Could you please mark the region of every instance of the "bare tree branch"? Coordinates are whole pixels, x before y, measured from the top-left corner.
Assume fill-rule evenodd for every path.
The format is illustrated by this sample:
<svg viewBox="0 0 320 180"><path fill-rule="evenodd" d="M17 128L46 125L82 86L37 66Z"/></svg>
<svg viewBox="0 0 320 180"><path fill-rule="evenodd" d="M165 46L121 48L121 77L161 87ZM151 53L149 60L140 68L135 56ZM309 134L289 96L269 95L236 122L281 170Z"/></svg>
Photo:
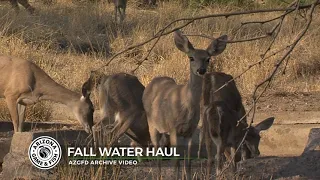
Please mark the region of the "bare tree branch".
<svg viewBox="0 0 320 180"><path fill-rule="evenodd" d="M162 32L158 38L157 38L155 42L149 50L147 54L143 59L141 59L143 60L138 62L138 66L132 70L132 74L134 74L138 68L142 65L144 61L146 61L151 53L151 52L155 47L156 45L159 41L163 32Z"/></svg>
<svg viewBox="0 0 320 180"><path fill-rule="evenodd" d="M242 26L250 24L263 24L271 22L279 19L282 18L287 15L294 11L294 10L291 9L289 10L283 14L277 17L270 19L262 21L254 21L242 22L241 25Z"/></svg>
<svg viewBox="0 0 320 180"><path fill-rule="evenodd" d="M235 16L249 14L263 13L272 12L280 12L285 11L296 10L296 7L291 7L287 8L282 8L268 9L264 9L248 11L244 11L225 13L207 15L189 18L183 18L175 20L166 25L165 27L160 30L152 37L142 42L135 45L130 46L112 56L107 63L92 71L91 72L91 73L99 70L109 65L115 58L128 51L133 49L144 45L152 41L153 40L169 34L177 30L187 26L197 20L199 20L217 17L225 17L227 18L231 16ZM179 26L177 26L170 30L166 31L170 27L177 23L182 22L183 22L186 21L185 23ZM309 4L307 5L299 6L298 10L299 9L306 9L310 8L313 4ZM320 2L317 2L316 5L320 4Z"/></svg>
<svg viewBox="0 0 320 180"><path fill-rule="evenodd" d="M289 47L287 51L280 59L275 65L274 69L273 70L267 78L258 84L254 90L252 97L253 101L253 104L247 114L251 111L253 111L253 114L249 123L248 128L253 124L253 122L256 110L256 105L260 98L266 91L267 89L270 85L276 74L279 70L279 68L284 62L288 57L290 54L294 49L308 30L312 21L314 11L320 0L316 0L311 6L308 17L308 21L305 27L299 35ZM244 136L237 149L236 148L236 153L238 152L242 144L243 144L248 133L248 129L247 129ZM221 174L230 166L235 156L233 156L227 166L223 169ZM262 87L264 85L265 85L263 89L259 95L257 95L258 89ZM243 119L246 115L242 117Z"/></svg>

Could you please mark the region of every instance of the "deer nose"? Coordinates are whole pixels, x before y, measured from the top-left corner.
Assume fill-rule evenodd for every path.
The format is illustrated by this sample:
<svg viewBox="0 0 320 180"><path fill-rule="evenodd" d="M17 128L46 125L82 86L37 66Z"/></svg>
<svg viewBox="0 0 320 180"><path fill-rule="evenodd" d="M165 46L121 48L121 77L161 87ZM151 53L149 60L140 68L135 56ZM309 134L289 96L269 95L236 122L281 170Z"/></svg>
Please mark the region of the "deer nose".
<svg viewBox="0 0 320 180"><path fill-rule="evenodd" d="M196 71L201 75L202 75L206 73L206 69L204 68L200 68Z"/></svg>

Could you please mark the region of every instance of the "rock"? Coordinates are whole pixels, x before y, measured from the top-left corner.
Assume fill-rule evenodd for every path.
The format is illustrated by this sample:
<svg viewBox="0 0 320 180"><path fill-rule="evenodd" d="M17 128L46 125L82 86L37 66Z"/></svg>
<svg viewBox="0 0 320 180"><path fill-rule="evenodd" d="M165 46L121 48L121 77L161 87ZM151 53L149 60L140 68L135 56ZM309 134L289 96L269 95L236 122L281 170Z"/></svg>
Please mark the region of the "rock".
<svg viewBox="0 0 320 180"><path fill-rule="evenodd" d="M48 136L52 137L58 141L62 149L63 155L65 155L66 145L73 146L84 146L88 145L88 139L89 141L88 135L85 131L75 130L61 130L57 131L33 132L18 132L13 135L11 143L10 152L4 157L4 161L2 165L3 172L2 173L2 179L55 179L56 177L55 172L59 168L55 167L49 170L41 170L32 165L29 159L28 150L30 145L33 140L41 136ZM63 159L62 158L60 162L57 166L62 165Z"/></svg>
<svg viewBox="0 0 320 180"><path fill-rule="evenodd" d="M310 153L308 152L315 151L320 151L320 128L314 128L312 129L311 129L309 134L308 141L304 150L303 154Z"/></svg>
<svg viewBox="0 0 320 180"><path fill-rule="evenodd" d="M10 148L11 141L12 137L10 135L6 135L9 133L0 133L0 147L1 145L0 152L0 166L3 162L3 159L5 155L9 152Z"/></svg>

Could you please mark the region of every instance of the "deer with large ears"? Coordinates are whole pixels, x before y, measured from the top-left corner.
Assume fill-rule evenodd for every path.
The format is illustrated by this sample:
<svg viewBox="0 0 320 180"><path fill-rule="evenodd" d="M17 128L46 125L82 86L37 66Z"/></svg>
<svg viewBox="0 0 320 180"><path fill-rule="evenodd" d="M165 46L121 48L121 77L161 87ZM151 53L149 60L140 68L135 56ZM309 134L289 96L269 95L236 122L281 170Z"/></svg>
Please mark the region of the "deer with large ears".
<svg viewBox="0 0 320 180"><path fill-rule="evenodd" d="M223 164L223 155L224 153L229 160L233 159L232 164L233 170L236 170L236 158L231 158L236 155L236 149L240 144L248 128L248 133L245 139L245 143L241 147L241 159L244 160L248 158L254 158L260 154L258 147L260 141L260 137L259 133L270 128L274 122L274 118L271 117L261 122L257 125L248 127L247 120L245 116L246 113L243 105L241 96L237 88L232 76L221 72L214 72L212 73L207 73L204 77L202 99L201 104L201 108L203 124L203 129L200 134L204 133L208 156L207 175L207 179L209 179L211 171L211 167L213 160L213 142L216 146L217 152L215 157L216 161L216 175L220 176ZM244 118L237 126L237 121L244 116ZM219 90L217 90L225 84L228 83L228 85ZM230 147L231 157L228 151ZM200 138L204 137L200 135ZM202 140L200 139L200 145Z"/></svg>
<svg viewBox="0 0 320 180"><path fill-rule="evenodd" d="M227 36L223 35L217 39L213 40L206 50L199 49L195 49L186 37L179 30L174 32L174 41L177 48L188 55L190 66L190 76L186 85L177 85L174 79L167 77L156 77L146 86L143 96L143 103L147 118L151 140L155 148L159 148L160 134L168 134L170 137L170 145L174 147L178 147L178 137L183 137L185 145L188 145L188 159L186 162L186 175L187 179L191 179L191 163L190 158L191 142L192 136L198 124L200 116L200 101L202 89L202 84L203 76L206 72L211 57L222 53L226 47ZM176 178L179 178L179 160L175 160ZM160 173L161 171L161 166L160 161L158 163Z"/></svg>
<svg viewBox="0 0 320 180"><path fill-rule="evenodd" d="M57 83L50 77L39 67L35 64L33 62L14 57L6 56L0 56L0 98L5 98L12 120L14 128L14 132L22 132L25 115L26 106L34 104L42 100L49 100L61 103L67 106L73 113L77 119L84 128L87 133L91 133L93 124L93 113L94 111L92 103L90 99L90 95L92 84L89 80L83 84L82 90L82 94L77 93L66 88Z"/></svg>

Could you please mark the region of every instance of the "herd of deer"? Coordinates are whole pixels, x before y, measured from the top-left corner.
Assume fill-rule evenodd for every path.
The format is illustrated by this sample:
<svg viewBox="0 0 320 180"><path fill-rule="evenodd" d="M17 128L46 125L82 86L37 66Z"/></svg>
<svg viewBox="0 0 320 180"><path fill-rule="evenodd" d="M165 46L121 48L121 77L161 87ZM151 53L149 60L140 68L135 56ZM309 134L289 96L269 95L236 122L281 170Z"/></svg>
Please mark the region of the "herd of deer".
<svg viewBox="0 0 320 180"><path fill-rule="evenodd" d="M187 179L191 179L191 163L190 158L191 140L201 118L202 124L200 136L200 146L204 137L208 156L207 176L209 180L214 153L212 148L217 147L216 160L216 175L220 174L223 167L223 158L232 159L232 166L234 170L239 159L233 158L236 154L236 149L247 131L247 135L238 155L243 160L259 155L258 147L260 139L259 132L268 129L273 123L274 117L263 121L254 127L248 127L246 117L237 126L237 121L246 114L239 91L233 81L217 92L221 86L226 84L233 77L227 74L219 72L207 73L207 68L211 58L223 52L226 47L227 36L224 35L212 41L206 50L195 49L186 36L179 31L174 31L174 41L177 48L188 56L190 65L190 76L188 82L183 85L177 85L174 79L167 77L156 77L145 88L136 76L123 73L101 76L98 81L94 81L92 76L82 85L82 95L67 89L57 83L35 64L29 61L9 56L0 56L0 98L5 98L13 124L15 133L23 131L23 125L26 106L42 100L50 100L65 104L74 114L87 133L92 133L96 144L99 144L98 134L114 121L114 128L110 131L116 134L111 145L120 137L125 134L132 139L132 146L139 146L146 147L152 144L156 149L164 145L159 142L163 136L168 137L170 146L178 146L178 138L182 137L188 153L185 169ZM97 87L102 115L101 121L93 125L93 105L90 99L90 93L93 87ZM175 160L175 166L178 178L179 176L179 161ZM158 163L161 172L160 161Z"/></svg>

